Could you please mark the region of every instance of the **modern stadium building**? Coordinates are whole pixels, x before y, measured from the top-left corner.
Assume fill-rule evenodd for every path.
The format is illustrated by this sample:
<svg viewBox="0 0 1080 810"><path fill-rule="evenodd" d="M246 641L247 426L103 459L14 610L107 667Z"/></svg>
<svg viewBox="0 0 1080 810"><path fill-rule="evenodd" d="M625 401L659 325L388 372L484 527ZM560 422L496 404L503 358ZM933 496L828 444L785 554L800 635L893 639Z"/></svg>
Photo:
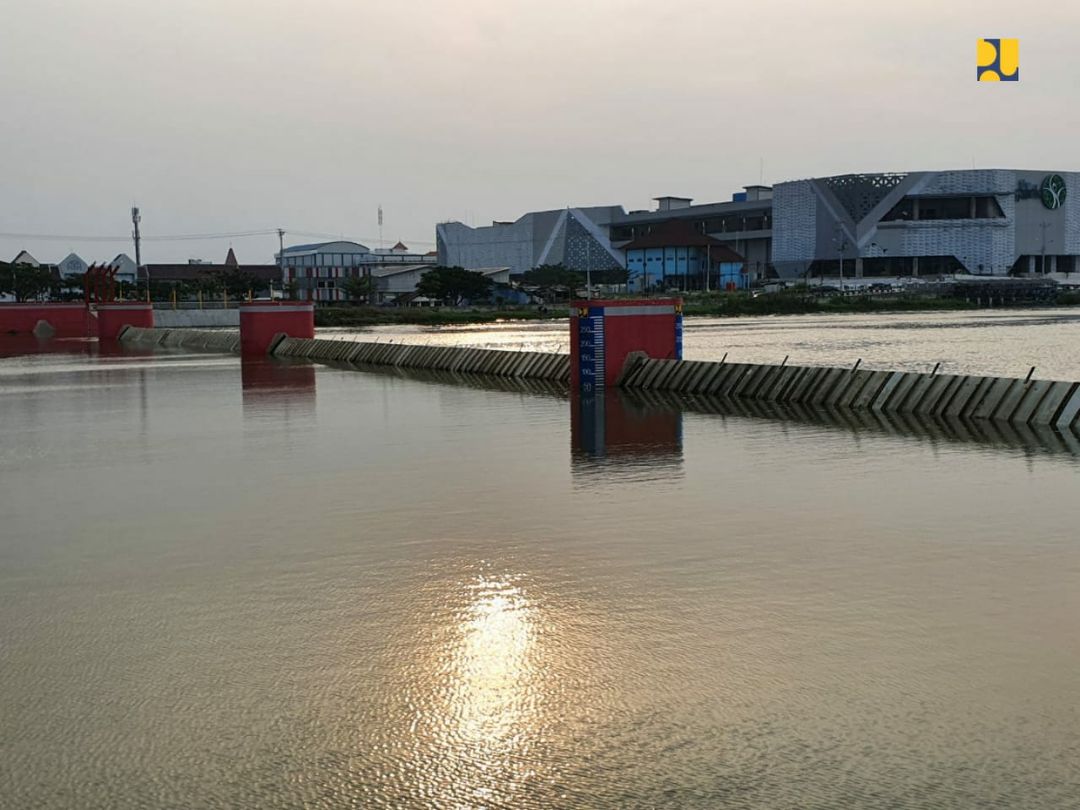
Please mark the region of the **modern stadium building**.
<svg viewBox="0 0 1080 810"><path fill-rule="evenodd" d="M1075 272L1080 251L1080 201L1068 197L1073 188L1080 194L1080 172L1009 170L957 170L949 171L844 175L776 184L773 194L772 266L779 277L839 276L843 260L845 276L856 278L887 278L965 274L994 276Z"/></svg>
<svg viewBox="0 0 1080 810"><path fill-rule="evenodd" d="M861 283L959 275L1047 275L1066 280L1080 268L1080 173L1051 170L963 170L854 174L782 182L773 187L750 186L723 202L699 204L682 197L659 197L656 211L624 211L620 205L527 214L515 222L476 229L452 222L438 226L439 263L485 266L508 266L518 273L539 263L559 263L581 270L617 263L631 271L631 289L713 289L736 262L744 278L740 286L767 279L844 278L846 282Z"/></svg>

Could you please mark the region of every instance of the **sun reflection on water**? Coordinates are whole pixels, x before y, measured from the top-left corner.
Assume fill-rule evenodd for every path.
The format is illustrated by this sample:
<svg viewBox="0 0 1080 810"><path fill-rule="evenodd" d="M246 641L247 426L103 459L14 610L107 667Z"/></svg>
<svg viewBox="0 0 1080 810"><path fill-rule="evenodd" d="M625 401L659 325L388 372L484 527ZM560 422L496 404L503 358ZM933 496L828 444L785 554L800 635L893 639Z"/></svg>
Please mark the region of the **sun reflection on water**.
<svg viewBox="0 0 1080 810"><path fill-rule="evenodd" d="M483 580L472 587L472 600L462 616L459 639L451 661L448 709L455 722L457 735L466 742L484 746L492 753L511 749L518 734L528 721L535 692L529 687L535 677L534 647L536 640L532 609L520 588L508 581Z"/></svg>
<svg viewBox="0 0 1080 810"><path fill-rule="evenodd" d="M434 652L435 675L428 716L421 723L427 733L427 756L417 772L423 782L422 793L452 808L481 807L511 803L537 774L528 766L530 750L542 734L539 723L544 686L540 663L538 604L531 602L518 578L481 575L460 589L450 625Z"/></svg>

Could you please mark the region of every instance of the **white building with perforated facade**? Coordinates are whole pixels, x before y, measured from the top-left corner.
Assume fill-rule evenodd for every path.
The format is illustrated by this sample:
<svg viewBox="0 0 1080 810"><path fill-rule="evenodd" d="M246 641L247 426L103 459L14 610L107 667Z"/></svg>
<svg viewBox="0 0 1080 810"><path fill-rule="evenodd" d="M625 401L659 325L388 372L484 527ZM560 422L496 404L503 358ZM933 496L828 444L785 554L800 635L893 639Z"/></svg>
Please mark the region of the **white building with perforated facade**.
<svg viewBox="0 0 1080 810"><path fill-rule="evenodd" d="M846 276L868 278L942 275L960 273L997 276L1032 273L1072 273L1080 269L1080 201L1069 196L1080 193L1080 172L991 169L846 175L778 183L773 190L772 265L781 278L838 275L843 261Z"/></svg>

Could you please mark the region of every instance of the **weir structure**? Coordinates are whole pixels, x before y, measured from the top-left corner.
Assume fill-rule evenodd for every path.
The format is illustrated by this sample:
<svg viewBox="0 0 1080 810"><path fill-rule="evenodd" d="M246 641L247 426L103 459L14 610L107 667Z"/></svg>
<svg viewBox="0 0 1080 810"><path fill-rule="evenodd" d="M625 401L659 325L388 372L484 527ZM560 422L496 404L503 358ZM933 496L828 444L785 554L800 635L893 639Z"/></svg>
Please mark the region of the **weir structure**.
<svg viewBox="0 0 1080 810"><path fill-rule="evenodd" d="M1035 368L1023 379L899 371L813 366L756 364L682 360L682 308L679 299L650 299L635 301L578 301L571 306L571 354L565 354L315 339L310 304L301 314L299 305L254 305L241 313L241 332L126 328L119 339L135 345L231 352L373 367L425 370L497 378L542 380L567 386L584 408L601 408L604 389L614 386L630 391L663 392L674 395L828 411L907 415L937 419L1051 427L1060 430L1080 430L1080 382L1033 379ZM249 331L252 318L264 318L255 335ZM245 343L245 323L250 325Z"/></svg>

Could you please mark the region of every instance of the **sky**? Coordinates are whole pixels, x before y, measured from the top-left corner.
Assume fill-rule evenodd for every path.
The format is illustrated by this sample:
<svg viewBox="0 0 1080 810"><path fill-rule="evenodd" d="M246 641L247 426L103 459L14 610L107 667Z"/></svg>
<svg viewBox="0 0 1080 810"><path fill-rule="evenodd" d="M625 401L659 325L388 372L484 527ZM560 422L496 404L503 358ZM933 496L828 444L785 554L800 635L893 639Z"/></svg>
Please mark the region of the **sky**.
<svg viewBox="0 0 1080 810"><path fill-rule="evenodd" d="M906 0L880 3L863 0L306 0L5 0L0 36L0 99L4 120L0 145L0 259L26 248L41 261L58 261L73 249L89 262L132 253L130 209L136 203L142 211L143 262L221 259L231 245L242 263L271 262L281 227L289 245L346 235L378 248L377 209L383 206L385 246L402 239L413 250L433 250L436 223L453 219L479 226L534 210L608 204L647 209L659 195L689 196L700 202L722 201L745 185L841 173L979 167L1078 170L1080 51L1075 45L1080 3L1040 0ZM978 37L1019 37L1021 79L1015 83L978 83L974 76ZM256 235L176 241L175 235L252 233Z"/></svg>

